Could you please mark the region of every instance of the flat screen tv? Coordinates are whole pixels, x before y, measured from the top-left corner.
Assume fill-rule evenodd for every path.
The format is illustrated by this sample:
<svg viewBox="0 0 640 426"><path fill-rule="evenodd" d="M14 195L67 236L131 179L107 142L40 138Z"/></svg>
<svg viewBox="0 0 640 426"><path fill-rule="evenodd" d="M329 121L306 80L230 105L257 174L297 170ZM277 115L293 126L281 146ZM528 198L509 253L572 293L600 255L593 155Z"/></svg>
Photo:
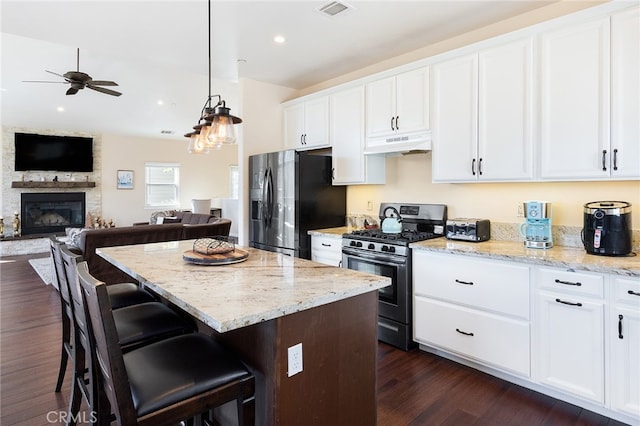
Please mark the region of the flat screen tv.
<svg viewBox="0 0 640 426"><path fill-rule="evenodd" d="M93 139L85 137L45 135L24 133L15 133L15 171L50 171L73 172L93 172Z"/></svg>

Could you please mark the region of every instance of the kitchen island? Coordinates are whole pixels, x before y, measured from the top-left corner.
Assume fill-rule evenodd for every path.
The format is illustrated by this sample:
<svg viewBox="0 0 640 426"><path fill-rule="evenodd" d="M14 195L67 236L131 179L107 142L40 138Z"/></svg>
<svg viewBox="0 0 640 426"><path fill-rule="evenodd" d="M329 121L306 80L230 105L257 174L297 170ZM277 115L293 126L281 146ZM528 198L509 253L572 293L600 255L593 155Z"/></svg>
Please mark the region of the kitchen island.
<svg viewBox="0 0 640 426"><path fill-rule="evenodd" d="M252 369L256 377L256 424L306 424L376 424L376 411L377 290L390 284L387 278L329 266L270 252L243 247L249 254L248 259L240 263L216 266L200 266L183 261L182 254L192 248L193 241L183 241L103 248L97 250L98 254L138 280L158 295L196 318L221 341L237 353ZM302 342L303 371L289 377L287 356L289 348Z"/></svg>

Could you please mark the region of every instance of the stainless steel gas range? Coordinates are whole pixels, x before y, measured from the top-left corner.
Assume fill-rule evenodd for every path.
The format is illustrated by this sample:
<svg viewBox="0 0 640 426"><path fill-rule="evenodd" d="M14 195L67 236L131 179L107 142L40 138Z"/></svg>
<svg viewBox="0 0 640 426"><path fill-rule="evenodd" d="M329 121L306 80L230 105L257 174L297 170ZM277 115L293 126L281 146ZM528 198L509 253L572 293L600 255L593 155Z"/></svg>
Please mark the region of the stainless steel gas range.
<svg viewBox="0 0 640 426"><path fill-rule="evenodd" d="M342 247L342 267L388 277L392 279L392 284L379 290L378 316L378 339L402 349L408 350L416 346L412 337L412 267L410 243L444 236L447 217L447 206L438 204L420 204L382 203L380 207L380 222L391 215L402 225L398 232L384 232L380 229L370 229L360 230L347 234L343 234Z"/></svg>

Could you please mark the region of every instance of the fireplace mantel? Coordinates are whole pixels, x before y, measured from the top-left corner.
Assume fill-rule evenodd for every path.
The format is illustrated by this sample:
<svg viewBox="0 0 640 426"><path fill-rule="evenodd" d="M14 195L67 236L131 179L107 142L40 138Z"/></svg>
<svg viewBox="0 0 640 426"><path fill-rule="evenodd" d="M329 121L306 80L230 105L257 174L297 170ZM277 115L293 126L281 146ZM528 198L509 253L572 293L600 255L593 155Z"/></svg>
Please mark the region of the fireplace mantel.
<svg viewBox="0 0 640 426"><path fill-rule="evenodd" d="M95 182L85 181L14 181L10 184L12 188L93 188L97 185Z"/></svg>

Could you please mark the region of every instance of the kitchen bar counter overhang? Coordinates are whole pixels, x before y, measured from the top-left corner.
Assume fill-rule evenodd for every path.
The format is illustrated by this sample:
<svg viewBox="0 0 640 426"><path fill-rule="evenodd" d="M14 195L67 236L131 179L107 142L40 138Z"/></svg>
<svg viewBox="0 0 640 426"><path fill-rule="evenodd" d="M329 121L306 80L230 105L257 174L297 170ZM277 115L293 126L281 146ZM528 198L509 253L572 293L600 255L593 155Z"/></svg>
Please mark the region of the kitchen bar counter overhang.
<svg viewBox="0 0 640 426"><path fill-rule="evenodd" d="M245 248L249 253L248 259L240 263L218 266L206 266L191 264L183 261L182 254L193 247L193 240L102 248L95 250L99 255L216 331L221 333L280 317L383 288L391 283L389 278L323 265L306 260L251 248Z"/></svg>

